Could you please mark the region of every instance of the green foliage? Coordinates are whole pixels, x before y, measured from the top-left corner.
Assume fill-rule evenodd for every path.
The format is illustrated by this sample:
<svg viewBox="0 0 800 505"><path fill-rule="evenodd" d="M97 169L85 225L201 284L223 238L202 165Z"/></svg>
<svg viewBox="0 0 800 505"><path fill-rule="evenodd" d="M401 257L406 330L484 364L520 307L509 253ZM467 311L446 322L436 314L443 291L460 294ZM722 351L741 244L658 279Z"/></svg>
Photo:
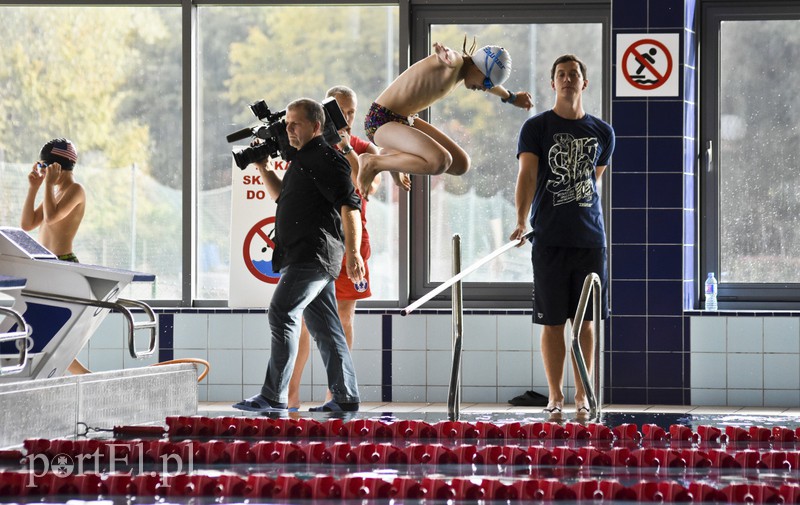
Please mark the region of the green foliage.
<svg viewBox="0 0 800 505"><path fill-rule="evenodd" d="M165 285L179 285L181 241L172 239L182 235L181 193L162 184L181 187L181 62L179 20L180 8L130 7L6 7L0 7L0 26L5 34L0 42L0 112L5 120L0 123L0 167L4 176L3 199L7 204L1 225L16 225L28 187L27 174L41 147L48 139L64 136L74 141L80 154L74 177L87 188L87 213L76 238L75 251L83 262L154 272L159 278L156 296L175 299L181 293L163 290ZM132 178L131 166L138 167Z"/></svg>
<svg viewBox="0 0 800 505"><path fill-rule="evenodd" d="M120 122L119 111L129 95L124 88L133 70L140 65L140 52L129 43L134 32L152 41L166 33L166 27L150 9L61 7L55 8L2 7L4 33L0 54L0 106L6 120L0 128L0 147L9 161L34 161L40 146L52 137L67 136L75 142L81 155L106 164L115 165L136 160L143 166L149 166L149 134L147 125L132 116Z"/></svg>

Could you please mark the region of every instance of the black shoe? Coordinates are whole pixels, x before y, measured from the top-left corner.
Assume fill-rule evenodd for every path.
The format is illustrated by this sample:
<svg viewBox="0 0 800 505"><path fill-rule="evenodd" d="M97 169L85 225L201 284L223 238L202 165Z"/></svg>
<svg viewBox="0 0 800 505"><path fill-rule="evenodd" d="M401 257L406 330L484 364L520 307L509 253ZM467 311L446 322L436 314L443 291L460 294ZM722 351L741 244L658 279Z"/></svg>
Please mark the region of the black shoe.
<svg viewBox="0 0 800 505"><path fill-rule="evenodd" d="M509 400L508 403L514 406L548 406L548 397L542 395L533 391L526 391L526 392Z"/></svg>
<svg viewBox="0 0 800 505"><path fill-rule="evenodd" d="M313 407L309 408L309 412L355 412L359 410L359 402L350 403L338 402L331 400L318 407Z"/></svg>

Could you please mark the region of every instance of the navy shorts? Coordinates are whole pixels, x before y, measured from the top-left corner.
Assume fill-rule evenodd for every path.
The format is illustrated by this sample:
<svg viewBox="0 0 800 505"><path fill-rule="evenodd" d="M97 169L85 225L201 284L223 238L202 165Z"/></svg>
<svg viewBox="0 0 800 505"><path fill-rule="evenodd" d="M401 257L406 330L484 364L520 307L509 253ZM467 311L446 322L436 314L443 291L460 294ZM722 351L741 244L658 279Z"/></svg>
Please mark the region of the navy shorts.
<svg viewBox="0 0 800 505"><path fill-rule="evenodd" d="M601 278L601 319L607 318L609 313L608 304L608 282L606 248L581 248L541 246L534 244L532 251L533 277L533 323L556 326L574 318L585 279L588 274L594 272ZM593 321L593 302L590 296L585 315L585 321Z"/></svg>

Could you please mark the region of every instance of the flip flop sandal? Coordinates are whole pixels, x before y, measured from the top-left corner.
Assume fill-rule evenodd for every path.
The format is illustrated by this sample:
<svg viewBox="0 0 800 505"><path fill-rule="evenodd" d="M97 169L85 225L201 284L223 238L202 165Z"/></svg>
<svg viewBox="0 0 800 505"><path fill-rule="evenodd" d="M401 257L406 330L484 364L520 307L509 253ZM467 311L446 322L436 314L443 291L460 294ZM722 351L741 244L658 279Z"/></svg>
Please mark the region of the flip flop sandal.
<svg viewBox="0 0 800 505"><path fill-rule="evenodd" d="M284 407L275 407L265 398L260 394L233 404L232 407L244 411L265 413L268 412L284 412L288 409Z"/></svg>
<svg viewBox="0 0 800 505"><path fill-rule="evenodd" d="M559 403L553 404L555 405L548 404L543 410L544 413L554 414L558 414L562 412L563 406Z"/></svg>

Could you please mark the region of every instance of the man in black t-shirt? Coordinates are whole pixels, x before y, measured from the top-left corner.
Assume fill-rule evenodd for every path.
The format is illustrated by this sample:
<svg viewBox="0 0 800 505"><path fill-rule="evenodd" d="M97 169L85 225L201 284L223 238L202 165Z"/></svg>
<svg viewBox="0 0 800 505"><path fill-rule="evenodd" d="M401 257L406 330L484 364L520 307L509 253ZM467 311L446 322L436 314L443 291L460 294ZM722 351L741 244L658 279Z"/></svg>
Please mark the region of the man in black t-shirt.
<svg viewBox="0 0 800 505"><path fill-rule="evenodd" d="M574 55L564 55L555 60L551 70L551 87L556 93L555 107L526 120L520 132L518 146L519 171L516 188L517 223L511 239L521 239L526 232L528 220L533 228L533 322L543 325L541 349L549 388L548 404L545 411L552 414L560 414L564 404L563 373L566 350L564 335L566 321L574 318L585 277L590 273L599 274L602 286L602 319L608 316L606 238L597 182L608 164L615 145L615 136L612 127L600 119L586 113L582 105L582 94L588 83L585 64ZM594 339L592 321L595 316L590 305L579 333L582 353L588 369L592 369ZM589 408L582 383L576 379L575 405L577 414L589 414Z"/></svg>
<svg viewBox="0 0 800 505"><path fill-rule="evenodd" d="M355 371L337 310L334 282L340 271L344 259L348 275L353 282L359 282L364 277L364 264L359 249L361 238L360 200L351 181L349 164L341 154L325 142L322 133L325 117L322 105L311 99L298 99L289 104L285 118L287 134L291 145L298 149L282 181L273 171L266 170L266 160L255 163L271 196L277 203L273 266L281 275L270 305L268 315L272 338L270 359L261 393L233 405L237 409L262 412L278 412L287 410L288 388L296 357L302 316L316 341L326 368L332 400L310 411L358 411L359 397Z"/></svg>

